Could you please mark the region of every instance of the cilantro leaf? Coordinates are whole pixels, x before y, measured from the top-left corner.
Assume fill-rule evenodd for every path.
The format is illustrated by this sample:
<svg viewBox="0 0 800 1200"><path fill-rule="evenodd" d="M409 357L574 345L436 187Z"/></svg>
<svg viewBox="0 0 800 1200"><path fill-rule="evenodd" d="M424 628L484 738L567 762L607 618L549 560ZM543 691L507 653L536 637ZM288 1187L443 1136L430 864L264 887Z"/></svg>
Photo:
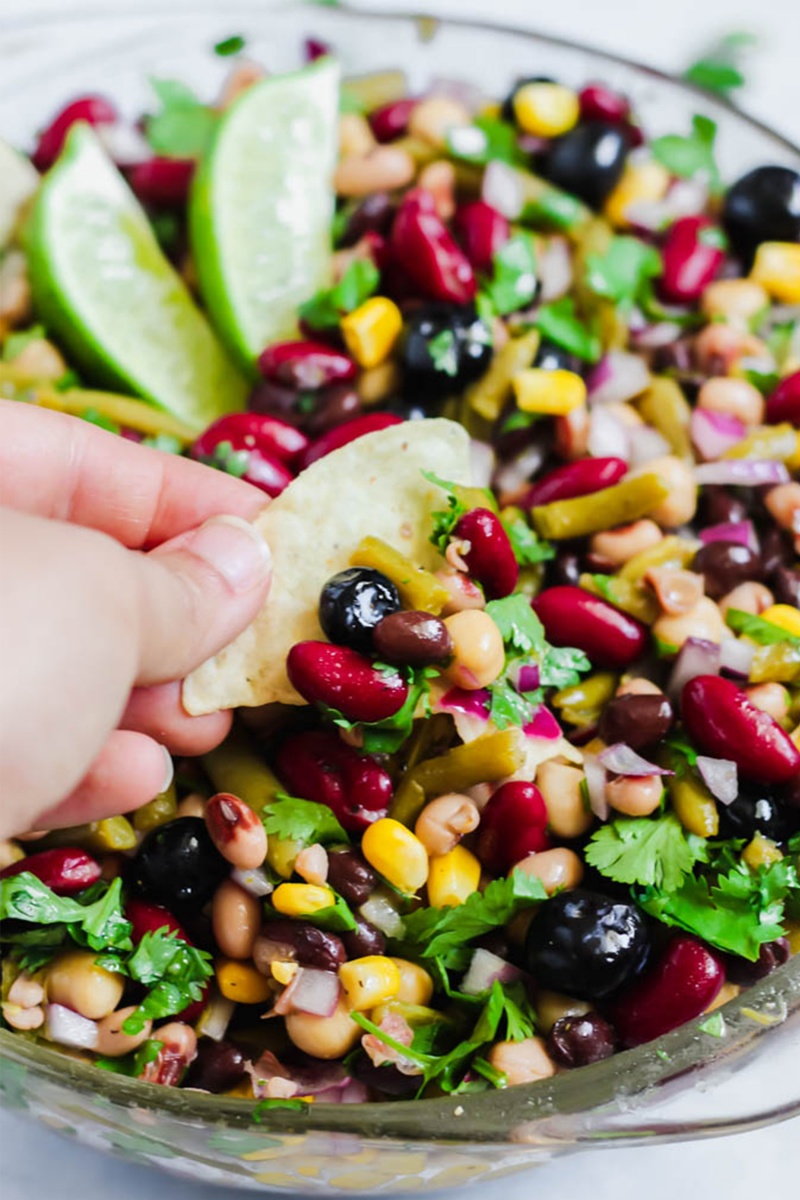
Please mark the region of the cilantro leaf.
<svg viewBox="0 0 800 1200"><path fill-rule="evenodd" d="M743 87L746 81L741 69L742 60L746 52L756 44L757 40L751 33L736 32L727 35L707 50L705 54L691 63L684 73L684 78L691 83L723 98L729 99L733 92Z"/></svg>
<svg viewBox="0 0 800 1200"><path fill-rule="evenodd" d="M574 302L571 297L564 297L558 300L542 306L538 311L534 320L535 327L539 330L543 337L571 353L583 361L594 363L598 362L602 353L602 344L598 336L592 331L576 315Z"/></svg>
<svg viewBox="0 0 800 1200"><path fill-rule="evenodd" d="M543 187L535 199L524 201L520 219L523 223L556 231L567 232L584 222L587 216L587 211L582 202L570 193L554 187Z"/></svg>
<svg viewBox="0 0 800 1200"><path fill-rule="evenodd" d="M721 179L714 155L714 147L717 130L716 122L705 116L696 113L692 119L692 132L686 136L668 134L654 140L651 145L652 156L673 174L682 178L703 177L715 193L721 189Z"/></svg>
<svg viewBox="0 0 800 1200"><path fill-rule="evenodd" d="M683 732L673 732L665 738L663 744L669 756L669 766L679 778L685 777L690 771L695 769L697 765L698 753L691 744Z"/></svg>
<svg viewBox="0 0 800 1200"><path fill-rule="evenodd" d="M504 673L489 688L491 697L489 713L489 718L499 731L511 726L523 727L533 720L534 712L533 706L541 697L541 692L520 693L513 685Z"/></svg>
<svg viewBox="0 0 800 1200"><path fill-rule="evenodd" d="M717 1038L721 1038L725 1036L726 1030L725 1020L721 1011L717 1010L711 1013L698 1025L698 1029L710 1036Z"/></svg>
<svg viewBox="0 0 800 1200"><path fill-rule="evenodd" d="M508 537L519 566L528 566L552 560L556 554L555 547L532 530L523 517L504 518L501 514L501 521Z"/></svg>
<svg viewBox="0 0 800 1200"><path fill-rule="evenodd" d="M423 475L427 480L443 489L447 495L448 510L438 510L431 513L433 521L433 532L429 540L443 556L446 552L449 541L458 522L469 510L467 506L459 497L456 490L458 486L450 481L445 480L430 471L422 471Z"/></svg>
<svg viewBox="0 0 800 1200"><path fill-rule="evenodd" d="M619 818L604 825L593 834L585 850L585 860L602 874L616 882L661 888L668 894L680 886L696 862L704 860L707 854L704 839L686 834L675 814L668 813L658 818Z"/></svg>
<svg viewBox="0 0 800 1200"><path fill-rule="evenodd" d="M268 836L301 842L306 845L317 843L326 844L349 841L349 837L331 810L327 805L288 795L279 792L276 798L262 808L262 821Z"/></svg>
<svg viewBox="0 0 800 1200"><path fill-rule="evenodd" d="M179 158L198 158L206 149L219 119L219 114L213 109L201 103L193 91L180 81L150 78L150 84L161 105L160 111L145 117L144 126L145 137L153 150L160 155Z"/></svg>
<svg viewBox="0 0 800 1200"><path fill-rule="evenodd" d="M64 925L66 933L77 943L99 951L107 949L128 950L132 945L130 937L131 925L123 916L121 898L121 879L116 879L88 904L78 898L58 896L29 871L0 881L0 920L11 919L44 926Z"/></svg>
<svg viewBox="0 0 800 1200"><path fill-rule="evenodd" d="M94 1065L102 1070L134 1078L138 1078L144 1070L145 1066L156 1060L165 1043L150 1037L135 1052L121 1057L110 1058L98 1057L94 1059Z"/></svg>
<svg viewBox="0 0 800 1200"><path fill-rule="evenodd" d="M516 651L518 656L533 654L543 654L546 648L544 629L540 620L533 610L527 597L521 593L516 593L502 599L488 602L485 610L497 626L503 638L507 651Z"/></svg>
<svg viewBox="0 0 800 1200"><path fill-rule="evenodd" d="M227 57L235 55L239 53L245 48L246 42L245 38L241 35L232 35L227 38L221 40L216 43L213 48L215 54L221 57Z"/></svg>
<svg viewBox="0 0 800 1200"><path fill-rule="evenodd" d="M334 329L338 327L342 316L352 312L374 294L380 281L380 273L371 258L356 258L348 267L338 282L330 288L323 289L299 308L299 316L306 324L315 329Z"/></svg>
<svg viewBox="0 0 800 1200"><path fill-rule="evenodd" d="M555 647L548 645L539 667L540 687L554 687L560 689L572 686L580 681L581 673L591 669L591 663L585 652L573 647Z"/></svg>
<svg viewBox="0 0 800 1200"><path fill-rule="evenodd" d="M503 316L525 307L533 301L537 291L536 260L532 238L528 233L522 232L512 237L499 248L493 256L491 277L484 282L482 291L496 315Z"/></svg>
<svg viewBox="0 0 800 1200"><path fill-rule="evenodd" d="M446 141L450 153L455 157L471 163L485 165L493 161L501 161L514 166L525 166L526 157L519 147L517 132L512 124L498 118L489 116L478 116L471 124L453 127L447 132Z"/></svg>
<svg viewBox="0 0 800 1200"><path fill-rule="evenodd" d="M730 629L736 633L745 635L762 645L768 645L782 643L789 643L800 648L800 637L761 617L741 610L729 608L725 615L725 620Z"/></svg>
<svg viewBox="0 0 800 1200"><path fill-rule="evenodd" d="M456 340L455 333L450 329L444 329L428 342L428 350L435 369L441 373L453 378L458 375L458 368Z"/></svg>
<svg viewBox="0 0 800 1200"><path fill-rule="evenodd" d="M141 1031L148 1019L157 1019L178 1014L191 1003L201 999L206 982L214 973L211 954L188 944L174 932L165 928L145 933L132 955L122 965L122 971L135 981L150 989L144 999L122 1025L126 1034L135 1034Z"/></svg>
<svg viewBox="0 0 800 1200"><path fill-rule="evenodd" d="M630 314L645 281L660 275L662 268L661 256L655 248L634 237L615 235L604 255L592 254L587 255L585 281L589 289L596 295L612 301L624 316Z"/></svg>

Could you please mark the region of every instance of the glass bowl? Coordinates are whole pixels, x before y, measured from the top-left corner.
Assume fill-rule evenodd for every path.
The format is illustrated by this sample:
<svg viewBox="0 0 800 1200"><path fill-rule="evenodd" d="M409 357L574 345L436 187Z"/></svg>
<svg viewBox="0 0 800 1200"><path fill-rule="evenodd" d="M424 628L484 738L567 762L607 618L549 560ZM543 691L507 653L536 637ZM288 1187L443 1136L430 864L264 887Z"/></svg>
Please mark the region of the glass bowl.
<svg viewBox="0 0 800 1200"><path fill-rule="evenodd" d="M316 1193L408 1192L488 1179L527 1167L567 1151L635 1141L704 1138L779 1121L800 1111L800 956L723 1008L713 1036L695 1021L646 1046L533 1085L461 1097L352 1106L313 1104L304 1112L273 1109L254 1122L252 1102L164 1088L112 1075L17 1035L0 1032L0 1090L5 1103L84 1143L188 1177L245 1189ZM276 70L298 65L305 36L311 34L334 46L348 75L396 66L407 71L412 92L436 78L471 79L489 94L504 95L515 77L543 73L577 86L593 78L628 93L650 134L688 130L692 115L700 110L718 122L719 165L728 180L765 161L800 165L800 152L786 140L720 101L647 68L561 40L489 25L295 5L285 8L234 0L223 7L196 2L188 15L141 4L127 13L0 21L0 135L21 146L29 145L35 131L71 94L105 91L133 117L148 103L147 75L181 78L205 95L213 94L231 65L210 52L215 42L236 32L246 36L251 54Z"/></svg>

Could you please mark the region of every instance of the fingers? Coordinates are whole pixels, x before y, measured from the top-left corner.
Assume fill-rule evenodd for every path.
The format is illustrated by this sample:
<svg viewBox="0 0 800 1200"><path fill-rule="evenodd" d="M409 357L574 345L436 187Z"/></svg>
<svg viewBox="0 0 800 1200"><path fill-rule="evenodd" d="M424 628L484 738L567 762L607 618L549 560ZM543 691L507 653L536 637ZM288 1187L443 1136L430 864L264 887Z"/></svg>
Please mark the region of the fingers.
<svg viewBox="0 0 800 1200"><path fill-rule="evenodd" d="M189 716L181 705L181 684L176 682L145 688L138 688L133 691L120 723L121 728L146 734L167 747L173 754L194 756L208 752L220 743L229 732L233 715L226 711L200 716Z"/></svg>
<svg viewBox="0 0 800 1200"><path fill-rule="evenodd" d="M13 401L0 401L0 505L101 530L131 548L152 546L196 526L217 513L231 513L251 520L268 501L263 492L231 476L180 457L137 445L78 418Z"/></svg>

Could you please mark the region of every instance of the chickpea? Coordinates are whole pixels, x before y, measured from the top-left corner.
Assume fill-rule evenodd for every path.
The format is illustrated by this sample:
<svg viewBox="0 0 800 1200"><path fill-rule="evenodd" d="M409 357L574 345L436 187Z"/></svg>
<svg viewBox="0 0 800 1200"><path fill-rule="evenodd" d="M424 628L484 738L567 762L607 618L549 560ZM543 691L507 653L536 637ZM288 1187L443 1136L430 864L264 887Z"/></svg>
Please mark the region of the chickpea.
<svg viewBox="0 0 800 1200"><path fill-rule="evenodd" d="M422 967L415 963L399 958L390 959L400 971L400 985L394 997L395 1002L419 1006L427 1006L431 1001L434 990L433 981L429 973Z"/></svg>
<svg viewBox="0 0 800 1200"><path fill-rule="evenodd" d="M21 1007L9 1002L2 1002L2 1015L7 1024L18 1031L27 1032L40 1028L44 1023L45 1018L44 1011L39 1005L28 1008Z"/></svg>
<svg viewBox="0 0 800 1200"><path fill-rule="evenodd" d="M487 1056L488 1060L493 1067L505 1075L509 1086L534 1082L555 1075L555 1066L547 1053L544 1040L539 1037L532 1037L516 1042L509 1041L494 1043Z"/></svg>
<svg viewBox="0 0 800 1200"><path fill-rule="evenodd" d="M800 534L800 482L788 482L772 488L766 493L765 504L772 517L780 527L789 531L796 535Z"/></svg>
<svg viewBox="0 0 800 1200"><path fill-rule="evenodd" d="M126 1034L122 1028L124 1023L136 1010L136 1006L129 1006L111 1013L98 1023L98 1032L96 1049L98 1054L108 1057L121 1057L136 1049L150 1037L152 1029L152 1021L147 1019L139 1034Z"/></svg>
<svg viewBox="0 0 800 1200"><path fill-rule="evenodd" d="M442 616L447 617L463 611L484 609L486 602L483 591L463 573L446 568L443 568L436 572L436 577L449 593L451 598L442 611Z"/></svg>
<svg viewBox="0 0 800 1200"><path fill-rule="evenodd" d="M176 812L176 817L198 817L204 820L205 814L205 806L206 802L203 796L199 793L191 793L183 798L177 805Z"/></svg>
<svg viewBox="0 0 800 1200"><path fill-rule="evenodd" d="M460 841L464 835L473 831L478 827L480 816L478 808L468 796L457 793L448 793L434 799L424 807L416 823L414 832L430 856L439 856L449 853Z"/></svg>
<svg viewBox="0 0 800 1200"><path fill-rule="evenodd" d="M468 610L447 617L444 622L451 636L453 648L452 660L444 672L445 677L455 686L471 691L486 687L497 679L504 667L505 657L503 638L495 622L485 612Z"/></svg>
<svg viewBox="0 0 800 1200"><path fill-rule="evenodd" d="M687 612L675 615L665 613L660 616L653 625L653 633L663 641L680 648L689 637L702 639L720 644L727 631L720 610L714 601L704 595L691 610Z"/></svg>
<svg viewBox="0 0 800 1200"><path fill-rule="evenodd" d="M578 886L583 878L584 870L582 861L575 852L565 847L556 848L529 854L515 865L515 868L540 880L549 896L558 890L569 890Z"/></svg>
<svg viewBox="0 0 800 1200"><path fill-rule="evenodd" d="M789 694L784 686L776 682L761 684L745 689L745 694L751 704L770 715L773 719L779 723L783 722L789 714L790 702Z"/></svg>
<svg viewBox="0 0 800 1200"><path fill-rule="evenodd" d="M226 879L217 888L212 901L212 926L215 939L222 954L231 959L248 959L252 957L253 949L262 921L260 901L231 879Z"/></svg>
<svg viewBox="0 0 800 1200"><path fill-rule="evenodd" d="M585 774L580 768L553 760L548 760L539 766L536 777L536 783L546 804L549 828L558 838L574 839L587 831L593 820L592 812L585 807L581 786Z"/></svg>
<svg viewBox="0 0 800 1200"><path fill-rule="evenodd" d="M769 304L768 294L760 284L748 279L729 279L712 283L705 288L701 298L701 311L709 317L722 317L745 332L749 332L749 320L766 309Z"/></svg>
<svg viewBox="0 0 800 1200"><path fill-rule="evenodd" d="M45 992L40 983L25 972L21 972L14 981L8 992L7 999L10 1003L25 1009L41 1005L45 999Z"/></svg>
<svg viewBox="0 0 800 1200"><path fill-rule="evenodd" d="M437 213L442 221L449 222L455 214L456 204L455 198L456 178L455 168L449 160L437 160L423 167L417 180L418 186L429 192L433 197Z"/></svg>
<svg viewBox="0 0 800 1200"><path fill-rule="evenodd" d="M645 776L621 776L608 782L605 789L605 795L609 805L617 811L632 817L641 817L651 815L660 805L664 789L662 777L657 775Z"/></svg>
<svg viewBox="0 0 800 1200"><path fill-rule="evenodd" d="M124 987L124 977L96 965L97 952L77 950L64 953L56 958L48 969L46 980L46 992L50 1002L63 1005L92 1020L98 1020L112 1013L122 998Z"/></svg>
<svg viewBox="0 0 800 1200"><path fill-rule="evenodd" d="M655 683L645 678L639 677L635 677L617 686L615 696L634 695L663 695L662 690Z"/></svg>
<svg viewBox="0 0 800 1200"><path fill-rule="evenodd" d="M732 324L712 323L700 332L694 342L694 353L697 365L704 374L711 376L726 375L741 356L761 357L766 349L763 342L748 332Z"/></svg>
<svg viewBox="0 0 800 1200"><path fill-rule="evenodd" d="M654 589L659 604L663 612L670 615L684 614L692 610L704 594L703 577L687 570L665 567L649 568L645 575L645 581Z"/></svg>
<svg viewBox="0 0 800 1200"><path fill-rule="evenodd" d="M591 1004L587 1001L581 1000L558 993L542 990L536 995L536 1011L539 1027L545 1034L549 1034L556 1021L567 1016L579 1016L591 1011Z"/></svg>
<svg viewBox="0 0 800 1200"><path fill-rule="evenodd" d="M758 616L774 603L773 593L763 584L749 581L737 586L719 600L718 605L723 617L731 607Z"/></svg>
<svg viewBox="0 0 800 1200"><path fill-rule="evenodd" d="M662 527L674 528L691 521L695 514L697 505L697 488L692 469L687 462L673 455L664 455L650 461L629 474L628 478L653 473L660 475L669 489L669 495L650 513L650 517Z"/></svg>
<svg viewBox="0 0 800 1200"><path fill-rule="evenodd" d="M377 191L390 191L406 186L413 180L416 168L414 161L407 152L397 147L388 145L376 147L371 153L364 156L350 156L340 162L334 175L334 186L338 195L348 198L362 197Z"/></svg>
<svg viewBox="0 0 800 1200"><path fill-rule="evenodd" d="M700 389L697 401L698 407L737 418L747 426L760 424L764 419L765 402L761 392L752 384L744 379L721 377L716 377L707 380Z"/></svg>
<svg viewBox="0 0 800 1200"><path fill-rule="evenodd" d="M342 113L339 118L338 134L339 138L339 156L343 158L366 156L375 148L377 144L368 121L363 115L356 113Z"/></svg>
<svg viewBox="0 0 800 1200"><path fill-rule="evenodd" d="M294 869L306 882L318 885L324 885L327 881L329 864L327 852L322 844L316 843L302 849L295 860Z"/></svg>
<svg viewBox="0 0 800 1200"><path fill-rule="evenodd" d="M450 128L472 124L470 113L464 105L448 96L430 96L419 102L412 110L408 126L408 135L422 140L436 147L445 146L446 136Z"/></svg>
<svg viewBox="0 0 800 1200"><path fill-rule="evenodd" d="M590 545L591 552L603 558L616 567L622 566L636 555L660 543L664 536L660 528L653 520L641 519L631 524L598 533L591 538Z"/></svg>
<svg viewBox="0 0 800 1200"><path fill-rule="evenodd" d="M297 1048L313 1057L328 1060L340 1058L349 1052L360 1038L362 1031L361 1027L351 1018L350 1013L344 1002L340 999L332 1016L324 1017L298 1012L288 1014L285 1019L286 1031L290 1039Z"/></svg>

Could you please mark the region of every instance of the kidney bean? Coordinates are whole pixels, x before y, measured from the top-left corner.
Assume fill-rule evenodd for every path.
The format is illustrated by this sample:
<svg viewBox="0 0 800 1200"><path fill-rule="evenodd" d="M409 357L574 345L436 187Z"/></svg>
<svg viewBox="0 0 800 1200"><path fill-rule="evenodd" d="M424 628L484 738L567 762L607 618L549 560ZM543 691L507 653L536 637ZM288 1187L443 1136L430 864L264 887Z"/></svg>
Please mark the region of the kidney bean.
<svg viewBox="0 0 800 1200"><path fill-rule="evenodd" d="M326 804L334 813L344 828L351 832L361 831L374 821L386 815L393 792L391 776L372 756L360 754L331 731L313 731L289 737L278 749L276 764L279 775L292 794ZM336 868L333 862L335 857L333 853L329 857L329 879L333 888Z"/></svg>
<svg viewBox="0 0 800 1200"><path fill-rule="evenodd" d="M356 849L349 848L338 850L329 850L328 855L328 884L350 904L356 906L363 904L378 884L378 875L366 862Z"/></svg>
<svg viewBox="0 0 800 1200"><path fill-rule="evenodd" d="M682 690L682 719L692 741L708 755L735 761L742 776L768 784L786 782L800 771L800 751L791 739L771 717L751 704L745 695L732 681L710 675L700 675L689 681Z"/></svg>
<svg viewBox="0 0 800 1200"><path fill-rule="evenodd" d="M168 932L174 932L180 938L191 945L191 941L183 927L171 913L164 908L132 896L127 899L124 910L126 919L132 924L131 936L135 946L139 943L146 933L154 932L166 928Z"/></svg>
<svg viewBox="0 0 800 1200"><path fill-rule="evenodd" d="M157 1038L162 1044L155 1059L146 1064L137 1078L163 1086L177 1087L186 1073L188 1065L197 1055L197 1037L190 1025L179 1021L172 1021L157 1029Z"/></svg>
<svg viewBox="0 0 800 1200"><path fill-rule="evenodd" d="M627 97L601 84L590 84L581 90L578 97L580 106L581 121L603 121L619 124L628 124L630 120L630 104Z"/></svg>
<svg viewBox="0 0 800 1200"><path fill-rule="evenodd" d="M79 848L63 847L32 854L9 865L0 872L0 879L9 878L28 871L58 895L69 895L82 891L96 882L101 876L101 866L87 853Z"/></svg>
<svg viewBox="0 0 800 1200"><path fill-rule="evenodd" d="M660 294L669 302L680 304L691 303L699 298L705 287L712 281L725 257L724 251L718 243L725 240L710 220L701 216L686 216L675 221L669 229L662 247L663 271L659 286Z"/></svg>
<svg viewBox="0 0 800 1200"><path fill-rule="evenodd" d="M441 619L426 612L404 611L385 616L375 628L373 634L373 647L379 660L399 665L421 667L446 661L452 653L452 640L447 626Z"/></svg>
<svg viewBox="0 0 800 1200"><path fill-rule="evenodd" d="M800 371L796 371L782 379L767 400L766 407L766 423L775 424L786 422L800 429Z"/></svg>
<svg viewBox="0 0 800 1200"><path fill-rule="evenodd" d="M318 439L361 415L363 408L361 399L356 389L350 385L342 384L323 389L314 394L314 406L310 411L301 416L302 428L311 438Z"/></svg>
<svg viewBox="0 0 800 1200"><path fill-rule="evenodd" d="M356 377L357 371L356 363L342 352L322 343L310 341L289 341L268 346L258 358L258 368L264 378L299 389L314 390L337 382L348 382Z"/></svg>
<svg viewBox="0 0 800 1200"><path fill-rule="evenodd" d="M418 101L411 97L404 97L386 104L368 114L368 120L375 138L383 144L392 141L406 133L411 114Z"/></svg>
<svg viewBox="0 0 800 1200"><path fill-rule="evenodd" d="M551 1058L562 1067L572 1068L589 1065L611 1056L617 1048L617 1037L612 1025L596 1012L589 1012L584 1014L566 1015L556 1021L547 1039L547 1049Z"/></svg>
<svg viewBox="0 0 800 1200"><path fill-rule="evenodd" d="M637 695L629 694L613 698L604 708L598 729L599 736L609 745L623 741L637 751L641 751L657 744L671 730L674 720L673 708L665 695Z"/></svg>
<svg viewBox="0 0 800 1200"><path fill-rule="evenodd" d="M470 543L469 549L461 553L470 573L483 587L488 599L502 598L514 591L519 575L519 567L507 534L498 517L488 509L478 508L470 511L460 518L454 530L454 536Z"/></svg>
<svg viewBox="0 0 800 1200"><path fill-rule="evenodd" d="M492 795L482 812L478 829L476 852L482 863L494 874L504 875L517 863L529 854L549 849L550 842L547 832L547 809L540 791L534 784L514 781L504 784Z"/></svg>
<svg viewBox="0 0 800 1200"><path fill-rule="evenodd" d="M520 507L531 508L557 501L580 497L614 485L626 474L628 468L625 460L615 457L584 458L557 468L535 483L520 502Z"/></svg>
<svg viewBox="0 0 800 1200"><path fill-rule="evenodd" d="M41 172L48 170L60 154L69 129L78 121L84 121L95 127L114 124L118 118L118 111L104 96L88 95L76 99L63 108L45 129L40 133L37 145L32 156L32 160L36 168Z"/></svg>
<svg viewBox="0 0 800 1200"><path fill-rule="evenodd" d="M357 929L347 931L341 936L349 958L353 959L373 955L383 955L386 948L386 939L383 933L363 918L357 917Z"/></svg>
<svg viewBox="0 0 800 1200"><path fill-rule="evenodd" d="M206 1038L201 1038L197 1047L197 1055L190 1067L184 1081L184 1087L201 1089L216 1094L231 1090L244 1079L247 1073L245 1055L234 1045L226 1040L216 1041Z"/></svg>
<svg viewBox="0 0 800 1200"><path fill-rule="evenodd" d="M310 923L293 919L266 921L256 939L253 950L253 960L259 971L266 975L270 975L270 966L275 961L296 962L301 965L334 972L348 957L342 939L334 933L318 928Z"/></svg>
<svg viewBox="0 0 800 1200"><path fill-rule="evenodd" d="M491 272L495 253L507 242L510 236L510 226L508 220L499 211L483 201L473 201L458 207L454 220L455 233L467 257L475 270L482 272Z"/></svg>
<svg viewBox="0 0 800 1200"><path fill-rule="evenodd" d="M742 583L753 580L760 580L762 576L762 563L759 555L747 546L736 542L714 541L706 544L696 554L692 564L693 571L704 576L705 593L713 599L719 599Z"/></svg>
<svg viewBox="0 0 800 1200"><path fill-rule="evenodd" d="M775 569L771 574L770 581L776 602L800 607L800 570L782 566Z"/></svg>
<svg viewBox="0 0 800 1200"><path fill-rule="evenodd" d="M578 587L561 586L548 589L533 600L532 607L544 625L546 636L555 646L575 646L584 651L596 666L622 669L630 665L644 650L648 641L648 630L642 623Z"/></svg>
<svg viewBox="0 0 800 1200"><path fill-rule="evenodd" d="M477 289L477 283L471 264L437 214L433 197L421 189L412 189L403 199L393 225L390 240L392 255L406 274L426 298L465 305L474 299Z"/></svg>
<svg viewBox="0 0 800 1200"><path fill-rule="evenodd" d="M240 413L219 419L192 445L190 453L195 460L228 472L247 481L273 497L279 494L292 481L293 473L273 452L275 429L262 440L257 430L264 423L276 424L277 418L253 413ZM292 430L299 437L307 441L299 430Z"/></svg>
<svg viewBox="0 0 800 1200"><path fill-rule="evenodd" d="M253 810L239 798L229 793L218 793L210 798L206 805L205 820L211 838L220 854L236 868L248 870L260 867L266 858L267 848L267 836L262 822Z"/></svg>
<svg viewBox="0 0 800 1200"><path fill-rule="evenodd" d="M703 524L709 526L720 524L737 523L745 520L748 515L747 505L727 488L719 485L710 485L703 488L701 501Z"/></svg>
<svg viewBox="0 0 800 1200"><path fill-rule="evenodd" d="M385 429L402 422L402 417L386 412L370 413L347 421L345 425L340 425L326 433L310 446L301 458L301 469L305 469L313 463L365 435Z"/></svg>
<svg viewBox="0 0 800 1200"><path fill-rule="evenodd" d="M142 202L161 208L175 208L184 206L188 199L189 189L196 165L195 160L189 159L155 157L135 166L131 174L130 183L133 190Z"/></svg>
<svg viewBox="0 0 800 1200"><path fill-rule="evenodd" d="M394 716L408 699L408 686L400 674L384 672L375 668L370 660L350 648L317 641L304 641L294 645L287 656L287 671L290 681L303 698L312 704L320 703L340 711L346 719L356 722L378 722Z"/></svg>
<svg viewBox="0 0 800 1200"><path fill-rule="evenodd" d="M248 411L266 415L277 416L297 427L304 427L305 413L301 410L299 393L295 389L282 386L272 381L264 380L256 384L248 397L247 404Z"/></svg>
<svg viewBox="0 0 800 1200"><path fill-rule="evenodd" d="M353 246L368 234L373 233L383 237L388 234L395 212L395 206L388 192L375 192L364 198L354 209L348 221L339 243L341 249Z"/></svg>
<svg viewBox="0 0 800 1200"><path fill-rule="evenodd" d="M725 970L721 957L693 938L679 935L673 939L657 963L629 988L612 1007L612 1018L625 1048L640 1045L664 1034L684 1023L701 1015L716 997L725 981Z"/></svg>
<svg viewBox="0 0 800 1200"><path fill-rule="evenodd" d="M273 415L249 412L229 414L215 421L196 439L191 448L192 457L202 460L213 457L215 449L220 443L228 441L237 450L259 451L290 466L294 466L309 444L309 438L294 425Z"/></svg>
<svg viewBox="0 0 800 1200"><path fill-rule="evenodd" d="M757 961L751 962L738 956L730 955L726 956L726 972L728 981L746 988L762 979L787 962L792 955L788 938L782 937L772 942L761 944Z"/></svg>

